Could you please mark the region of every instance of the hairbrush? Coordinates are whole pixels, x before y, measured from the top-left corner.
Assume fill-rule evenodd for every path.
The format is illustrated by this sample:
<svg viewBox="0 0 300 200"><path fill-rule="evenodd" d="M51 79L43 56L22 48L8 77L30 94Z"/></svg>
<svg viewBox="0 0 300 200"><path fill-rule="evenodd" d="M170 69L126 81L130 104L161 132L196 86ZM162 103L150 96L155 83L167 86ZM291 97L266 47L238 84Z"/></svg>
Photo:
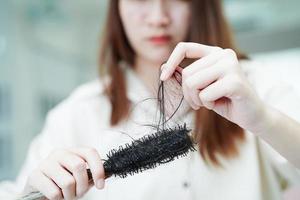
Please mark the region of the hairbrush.
<svg viewBox="0 0 300 200"><path fill-rule="evenodd" d="M173 128L159 130L155 133L150 135L145 136L139 139L120 147L112 150L107 154L107 158L103 164L106 178L113 176L124 178L129 175L133 175L144 171L150 169L157 167L159 165L170 162L177 158L186 156L190 152L195 150L193 137L191 133L191 130L187 129L186 124ZM32 192L18 199L19 200L39 200L44 197L41 192L35 191L37 192ZM92 181L92 177L91 172L87 168L89 180Z"/></svg>

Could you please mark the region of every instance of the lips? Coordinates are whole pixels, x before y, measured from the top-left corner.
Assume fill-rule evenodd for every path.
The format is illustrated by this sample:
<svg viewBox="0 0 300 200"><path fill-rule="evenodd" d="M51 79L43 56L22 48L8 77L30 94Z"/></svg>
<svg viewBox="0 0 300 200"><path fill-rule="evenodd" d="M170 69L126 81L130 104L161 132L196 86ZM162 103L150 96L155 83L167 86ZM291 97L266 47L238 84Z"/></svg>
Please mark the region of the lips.
<svg viewBox="0 0 300 200"><path fill-rule="evenodd" d="M163 45L169 43L171 39L171 36L167 35L164 35L160 36L154 36L149 39L150 42L155 45Z"/></svg>

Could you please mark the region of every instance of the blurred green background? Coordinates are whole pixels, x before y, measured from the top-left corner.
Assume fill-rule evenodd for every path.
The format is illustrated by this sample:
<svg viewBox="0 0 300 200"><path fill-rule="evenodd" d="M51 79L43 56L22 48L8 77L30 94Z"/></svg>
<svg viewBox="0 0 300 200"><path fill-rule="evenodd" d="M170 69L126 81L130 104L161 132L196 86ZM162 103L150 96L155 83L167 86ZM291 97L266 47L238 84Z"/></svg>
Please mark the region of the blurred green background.
<svg viewBox="0 0 300 200"><path fill-rule="evenodd" d="M75 87L97 76L97 58L101 28L105 17L107 0L79 0L75 1L67 0L0 0L0 179L13 179L16 175L25 158L26 153L30 140L41 131L47 112L70 93ZM238 46L245 52L255 59L260 60L270 66L292 72L294 76L287 78L294 84L300 84L298 77L300 73L300 16L299 12L300 0L225 0L226 13L234 29Z"/></svg>

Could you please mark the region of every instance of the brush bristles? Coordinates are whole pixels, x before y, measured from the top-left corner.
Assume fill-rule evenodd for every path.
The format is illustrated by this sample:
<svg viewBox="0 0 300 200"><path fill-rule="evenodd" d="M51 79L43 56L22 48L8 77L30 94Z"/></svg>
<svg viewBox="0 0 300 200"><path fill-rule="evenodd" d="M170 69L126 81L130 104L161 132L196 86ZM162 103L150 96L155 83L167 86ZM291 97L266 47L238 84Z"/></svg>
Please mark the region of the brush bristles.
<svg viewBox="0 0 300 200"><path fill-rule="evenodd" d="M159 165L169 162L179 157L186 156L190 151L194 151L193 142L188 134L190 131L185 126L179 126L173 129L162 130L155 133L134 141L130 144L126 144L125 146L121 146L118 150L111 150L108 155L108 160L104 162L104 167L107 178L112 175L117 176L124 178L129 175L133 175L141 172L145 170L154 168Z"/></svg>
<svg viewBox="0 0 300 200"><path fill-rule="evenodd" d="M126 144L123 148L122 146L117 150L111 150L108 154L108 159L103 163L106 177L115 176L119 177L124 178L129 175L133 175L141 172L148 169L154 168L159 165L172 161L176 158L185 156L191 151L195 151L191 137L189 135L190 130L187 129L185 124L176 128L172 129L161 130L153 134L134 141L130 144ZM36 191L22 197L17 200L37 200L44 199L43 193ZM92 180L92 175L90 170L88 169L89 180Z"/></svg>

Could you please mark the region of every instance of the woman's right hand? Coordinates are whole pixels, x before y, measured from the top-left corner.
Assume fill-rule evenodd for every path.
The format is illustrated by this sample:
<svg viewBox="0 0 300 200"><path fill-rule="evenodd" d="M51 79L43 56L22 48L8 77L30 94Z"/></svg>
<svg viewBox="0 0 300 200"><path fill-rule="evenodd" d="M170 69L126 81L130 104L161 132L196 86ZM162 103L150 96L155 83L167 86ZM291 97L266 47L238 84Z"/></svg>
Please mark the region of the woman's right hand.
<svg viewBox="0 0 300 200"><path fill-rule="evenodd" d="M30 175L25 186L25 192L38 190L44 194L44 196L51 200L54 199L60 199L71 200L80 198L95 184L98 189L102 189L104 186L104 181L105 177L104 170L101 159L97 151L92 148L75 148L71 149L63 149L54 151L44 160L41 163ZM91 171L93 179L93 183L88 181L87 167L89 167Z"/></svg>

